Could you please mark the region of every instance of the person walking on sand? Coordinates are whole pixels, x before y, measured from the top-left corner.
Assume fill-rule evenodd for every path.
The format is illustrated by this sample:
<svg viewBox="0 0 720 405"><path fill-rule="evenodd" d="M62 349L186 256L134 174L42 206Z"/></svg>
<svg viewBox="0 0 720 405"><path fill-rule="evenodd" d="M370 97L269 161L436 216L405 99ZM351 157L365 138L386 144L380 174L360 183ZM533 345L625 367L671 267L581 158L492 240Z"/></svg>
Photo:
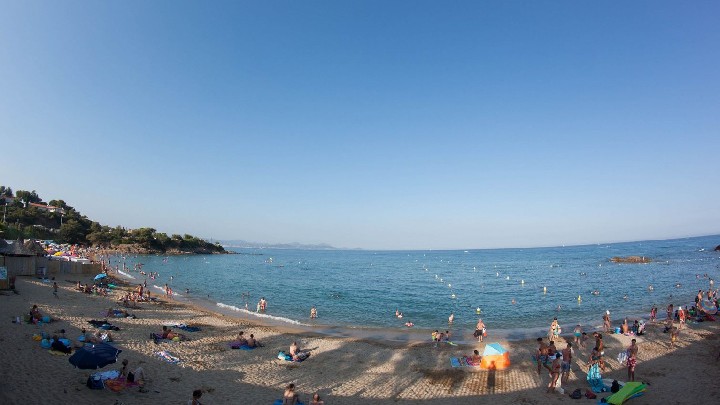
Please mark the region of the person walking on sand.
<svg viewBox="0 0 720 405"><path fill-rule="evenodd" d="M574 336L574 343L576 347L580 347L581 345L581 341L580 339L582 335L582 328L580 324L578 324L575 328L573 332Z"/></svg>
<svg viewBox="0 0 720 405"><path fill-rule="evenodd" d="M670 304L669 304L666 311L667 317L667 319L673 319L673 317L674 307L672 303Z"/></svg>
<svg viewBox="0 0 720 405"><path fill-rule="evenodd" d="M53 282L53 294L55 298L59 298L58 295L58 287L57 282Z"/></svg>
<svg viewBox="0 0 720 405"><path fill-rule="evenodd" d="M193 391L192 396L192 400L188 401L188 405L202 405L201 401L200 403L200 399L202 396L202 390L198 389Z"/></svg>
<svg viewBox="0 0 720 405"><path fill-rule="evenodd" d="M638 347L636 341L636 339L632 339L630 347L627 350L627 359L628 381L634 381L635 375L635 368L637 363L637 359Z"/></svg>
<svg viewBox="0 0 720 405"><path fill-rule="evenodd" d="M548 385L547 393L551 393L555 390L560 374L562 366L561 361L561 356L558 352L555 356L554 362L553 360L550 371L551 373L551 377L550 381Z"/></svg>
<svg viewBox="0 0 720 405"><path fill-rule="evenodd" d="M555 341L559 341L560 328L559 323L557 319L557 317L554 317L553 321L552 321L548 335L548 340Z"/></svg>
<svg viewBox="0 0 720 405"><path fill-rule="evenodd" d="M569 374L571 369L572 351L573 344L568 342L566 348L562 350L562 366L561 371L562 373L561 382L566 384L569 379Z"/></svg>

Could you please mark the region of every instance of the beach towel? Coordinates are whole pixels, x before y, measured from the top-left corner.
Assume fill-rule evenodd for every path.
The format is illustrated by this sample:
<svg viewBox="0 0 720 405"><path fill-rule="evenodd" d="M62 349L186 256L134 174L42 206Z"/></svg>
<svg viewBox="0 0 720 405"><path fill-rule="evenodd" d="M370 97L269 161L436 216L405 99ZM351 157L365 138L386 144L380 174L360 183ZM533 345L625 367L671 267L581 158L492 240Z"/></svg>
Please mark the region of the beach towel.
<svg viewBox="0 0 720 405"><path fill-rule="evenodd" d="M605 391L606 389L602 380L602 375L601 377L600 369L598 364L593 364L590 368L587 375L587 380L593 392L597 393Z"/></svg>
<svg viewBox="0 0 720 405"><path fill-rule="evenodd" d="M115 379L109 379L104 381L104 386L114 392L119 392L128 387L132 387L139 386L139 383L135 382L129 382L124 378L120 377Z"/></svg>
<svg viewBox="0 0 720 405"><path fill-rule="evenodd" d="M473 364L471 358L470 358L466 356L461 356L463 357L451 357L450 359L451 367L457 368L460 367L480 367L480 364Z"/></svg>
<svg viewBox="0 0 720 405"><path fill-rule="evenodd" d="M99 379L103 381L120 377L120 371L116 370L108 370L110 371L99 372L92 374L91 378L94 378Z"/></svg>
<svg viewBox="0 0 720 405"><path fill-rule="evenodd" d="M175 356L171 353L167 351L162 351L154 353L156 356L170 363L176 364L182 361L179 358Z"/></svg>
<svg viewBox="0 0 720 405"><path fill-rule="evenodd" d="M184 331L191 332L196 332L201 331L201 328L197 327L184 325L181 325L176 327Z"/></svg>
<svg viewBox="0 0 720 405"><path fill-rule="evenodd" d="M252 350L256 348L254 347L250 347L246 344L240 344L242 343L235 341L237 342L230 342L229 344L231 348L231 349L248 350Z"/></svg>
<svg viewBox="0 0 720 405"><path fill-rule="evenodd" d="M626 401L632 398L642 395L646 389L646 385L639 382L628 382L616 393L606 398L605 397L606 402L614 405L622 405Z"/></svg>
<svg viewBox="0 0 720 405"><path fill-rule="evenodd" d="M275 405L283 405L283 401L282 399L278 399L272 404ZM304 405L304 403L299 400L297 401L297 405Z"/></svg>

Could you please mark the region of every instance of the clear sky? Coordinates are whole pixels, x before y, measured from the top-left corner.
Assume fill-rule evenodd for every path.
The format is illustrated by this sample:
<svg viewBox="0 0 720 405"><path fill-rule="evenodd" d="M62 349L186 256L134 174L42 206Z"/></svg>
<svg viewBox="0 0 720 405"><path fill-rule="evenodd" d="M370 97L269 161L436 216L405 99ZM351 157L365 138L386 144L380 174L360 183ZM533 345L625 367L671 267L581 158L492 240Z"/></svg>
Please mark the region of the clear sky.
<svg viewBox="0 0 720 405"><path fill-rule="evenodd" d="M37 192L46 200L61 198L92 219L108 225L150 226L167 233L188 233L208 238L275 242L328 243L340 247L392 249L524 247L668 238L720 233L720 38L718 1L638 1L613 3L580 1L211 1L3 1L0 18L0 184Z"/></svg>

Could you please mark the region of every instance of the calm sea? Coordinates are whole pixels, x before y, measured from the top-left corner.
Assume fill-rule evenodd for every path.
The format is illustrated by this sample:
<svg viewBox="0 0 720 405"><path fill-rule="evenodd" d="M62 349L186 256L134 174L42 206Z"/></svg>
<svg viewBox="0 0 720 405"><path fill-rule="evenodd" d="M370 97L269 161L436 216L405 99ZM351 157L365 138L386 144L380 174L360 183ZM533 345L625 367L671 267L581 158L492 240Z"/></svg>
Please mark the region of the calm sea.
<svg viewBox="0 0 720 405"><path fill-rule="evenodd" d="M236 255L149 256L113 257L113 264L125 262L135 282L142 282L145 277L131 270L136 263L142 263L144 272L159 272L159 278L147 281L155 293L161 293L161 287L167 282L181 296L177 299L192 300L242 318L252 318L341 335L357 332L399 339L426 338L430 330L451 328L456 340L469 340L478 318L482 317L493 337L511 339L528 338L545 330L556 315L567 333L579 322L589 331L601 324L602 313L609 309L613 319L647 317L652 305L657 305L661 319L668 304L691 305L698 289L708 290L711 279L720 277L720 252L712 251L720 242L720 235L680 239L548 248L473 250L463 251L382 251L238 249ZM612 256L646 256L654 260L648 264L616 264L609 261ZM262 296L269 302L266 314L255 314L256 304ZM318 320L309 320L311 306L317 306ZM397 308L405 315L401 320L394 316ZM447 325L451 312L455 318L453 325ZM408 321L415 325L412 329L403 325Z"/></svg>

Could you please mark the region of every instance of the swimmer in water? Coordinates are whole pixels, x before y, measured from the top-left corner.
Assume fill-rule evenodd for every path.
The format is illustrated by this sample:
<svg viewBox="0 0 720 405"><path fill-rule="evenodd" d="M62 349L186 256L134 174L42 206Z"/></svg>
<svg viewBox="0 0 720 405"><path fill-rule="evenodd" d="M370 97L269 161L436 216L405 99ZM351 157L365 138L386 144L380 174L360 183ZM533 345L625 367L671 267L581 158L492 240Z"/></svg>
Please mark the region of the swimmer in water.
<svg viewBox="0 0 720 405"><path fill-rule="evenodd" d="M598 296L596 295L600 295L600 292L598 290L594 290L592 293L592 294Z"/></svg>
<svg viewBox="0 0 720 405"><path fill-rule="evenodd" d="M629 298L627 294L626 293L623 297L624 300L628 300Z"/></svg>
<svg viewBox="0 0 720 405"><path fill-rule="evenodd" d="M516 304L516 300L514 298L511 300L511 304L514 305Z"/></svg>
<svg viewBox="0 0 720 405"><path fill-rule="evenodd" d="M653 285L649 285L648 288L649 291L653 291L654 289Z"/></svg>
<svg viewBox="0 0 720 405"><path fill-rule="evenodd" d="M451 313L451 314L448 319L448 323L451 323L452 324L454 320L454 313Z"/></svg>

